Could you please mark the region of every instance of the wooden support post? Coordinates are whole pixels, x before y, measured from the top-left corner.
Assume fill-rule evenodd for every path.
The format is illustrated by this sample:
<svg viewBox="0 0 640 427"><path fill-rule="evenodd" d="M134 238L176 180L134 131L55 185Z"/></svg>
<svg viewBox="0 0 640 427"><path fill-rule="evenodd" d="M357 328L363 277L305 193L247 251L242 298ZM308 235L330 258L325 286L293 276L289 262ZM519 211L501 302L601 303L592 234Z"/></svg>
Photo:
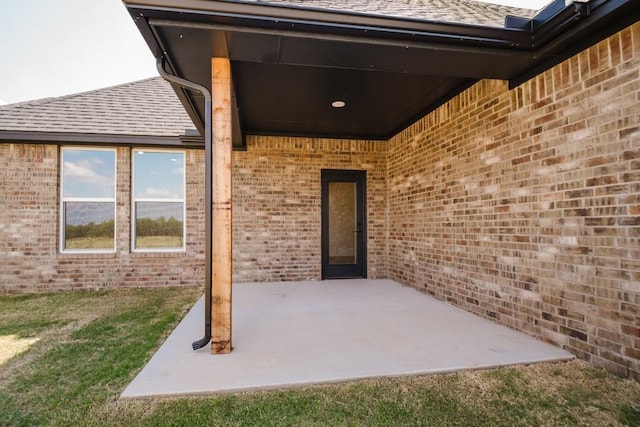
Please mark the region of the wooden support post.
<svg viewBox="0 0 640 427"><path fill-rule="evenodd" d="M232 129L232 97L230 60L224 58L212 58L212 220L212 289L211 298L212 354L228 354L232 348L231 340L232 332L231 318L232 314Z"/></svg>

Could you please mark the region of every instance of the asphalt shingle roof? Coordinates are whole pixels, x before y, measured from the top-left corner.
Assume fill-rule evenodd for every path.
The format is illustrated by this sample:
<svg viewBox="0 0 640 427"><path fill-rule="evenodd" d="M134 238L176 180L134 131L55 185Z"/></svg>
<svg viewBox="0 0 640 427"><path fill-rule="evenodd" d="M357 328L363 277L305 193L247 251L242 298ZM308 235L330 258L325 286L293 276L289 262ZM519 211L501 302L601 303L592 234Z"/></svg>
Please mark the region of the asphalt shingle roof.
<svg viewBox="0 0 640 427"><path fill-rule="evenodd" d="M155 136L167 137L184 135L186 129L195 129L194 125L182 106L169 83L159 77L147 79L62 97L50 98L0 106L0 131L55 132L93 134Z"/></svg>
<svg viewBox="0 0 640 427"><path fill-rule="evenodd" d="M169 84L159 76L147 79L62 97L48 98L4 106L0 106L0 131L80 133L78 134L130 135L169 137L183 135L187 129L194 129L194 125ZM243 0L250 2L318 9L435 21L503 27L505 15L514 15L531 19L537 11L476 2L471 0L259 0Z"/></svg>
<svg viewBox="0 0 640 427"><path fill-rule="evenodd" d="M472 0L417 0L246 0L250 2L265 3L285 6L296 6L304 8L312 8L333 10L343 12L350 12L417 19L431 21L459 23L499 27L504 27L505 15L513 15L529 19L536 14L535 10L510 7L486 3L477 2Z"/></svg>

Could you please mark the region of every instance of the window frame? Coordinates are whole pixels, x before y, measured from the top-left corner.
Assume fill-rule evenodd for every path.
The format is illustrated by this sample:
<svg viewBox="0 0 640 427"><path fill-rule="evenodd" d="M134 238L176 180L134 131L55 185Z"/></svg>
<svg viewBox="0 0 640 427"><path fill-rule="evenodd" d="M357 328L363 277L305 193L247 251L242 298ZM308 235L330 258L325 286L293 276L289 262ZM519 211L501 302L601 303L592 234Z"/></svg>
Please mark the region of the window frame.
<svg viewBox="0 0 640 427"><path fill-rule="evenodd" d="M131 191L130 196L131 200L130 209L131 226L130 247L132 253L182 253L186 252L187 238L187 219L186 215L187 211L186 201L187 197L186 188L186 159L187 155L186 150L174 149L166 149L151 147L133 147L131 150ZM140 248L136 247L136 202L167 203L182 203L182 247L153 248ZM176 153L182 155L182 199L170 198L163 198L136 197L136 163L135 156L137 152L152 153Z"/></svg>
<svg viewBox="0 0 640 427"><path fill-rule="evenodd" d="M118 156L116 148L103 147L71 146L61 146L59 158L60 159L59 170L60 181L59 194L59 253L64 254L112 254L116 252L117 224L117 186L118 182L117 175L117 168ZM91 151L112 152L114 157L113 182L113 198L93 197L66 197L64 193L65 174L64 173L65 151ZM100 248L92 249L88 248L78 249L66 249L66 211L65 206L67 202L94 203L113 203L114 232L112 248Z"/></svg>

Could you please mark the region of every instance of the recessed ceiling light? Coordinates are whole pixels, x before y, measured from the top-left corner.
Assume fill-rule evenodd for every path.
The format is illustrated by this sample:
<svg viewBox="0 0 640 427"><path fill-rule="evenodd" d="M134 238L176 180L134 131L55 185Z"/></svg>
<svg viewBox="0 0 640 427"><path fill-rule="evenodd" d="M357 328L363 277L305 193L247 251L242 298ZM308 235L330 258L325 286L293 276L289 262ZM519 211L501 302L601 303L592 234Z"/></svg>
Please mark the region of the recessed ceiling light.
<svg viewBox="0 0 640 427"><path fill-rule="evenodd" d="M346 104L344 101L340 100L336 100L331 103L331 105L332 107L337 108L341 108L345 106Z"/></svg>

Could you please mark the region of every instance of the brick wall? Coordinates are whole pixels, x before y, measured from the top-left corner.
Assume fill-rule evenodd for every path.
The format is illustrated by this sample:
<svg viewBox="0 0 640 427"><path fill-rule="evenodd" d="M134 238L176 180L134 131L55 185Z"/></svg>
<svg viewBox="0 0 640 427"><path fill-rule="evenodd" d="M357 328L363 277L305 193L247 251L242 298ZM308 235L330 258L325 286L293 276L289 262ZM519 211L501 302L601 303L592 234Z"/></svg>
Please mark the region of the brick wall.
<svg viewBox="0 0 640 427"><path fill-rule="evenodd" d="M249 137L247 151L234 153L234 278L235 282L320 279L320 169L367 170L368 277L390 277L478 314L563 347L591 363L640 380L640 24L636 24L512 90L500 81L482 81L386 142L270 137ZM0 144L0 293L134 286L202 285L204 259L203 180L203 151L187 150L187 252L179 254L143 254L130 252L130 148L118 148L117 253L106 255L58 254L58 218L59 152L55 145Z"/></svg>
<svg viewBox="0 0 640 427"><path fill-rule="evenodd" d="M59 149L56 145L32 144L0 144L0 288L0 292L36 292L84 289L148 286L201 285L203 281L204 244L202 238L204 234L203 195L203 167L204 155L202 151L190 150L186 151L187 213L186 253L131 253L130 248L130 169L131 149L123 147L117 149L116 254L59 254Z"/></svg>
<svg viewBox="0 0 640 427"><path fill-rule="evenodd" d="M389 276L478 314L563 347L586 360L616 373L640 378L640 24L636 24L510 91L504 81L482 81L388 141L388 212L403 212L388 218Z"/></svg>
<svg viewBox="0 0 640 427"><path fill-rule="evenodd" d="M200 150L186 151L187 233L185 253L132 253L130 245L131 150L123 146L117 150L116 254L59 254L59 150L56 145L28 144L0 144L0 154L2 207L0 220L0 292L31 292L147 286L202 285L204 262L204 153ZM234 152L234 281L320 280L321 276L320 172L322 168L367 170L368 247L368 275L373 278L386 277L385 227L385 205L386 144L382 142L289 138L249 137L247 151Z"/></svg>
<svg viewBox="0 0 640 427"><path fill-rule="evenodd" d="M321 279L321 169L350 169L367 171L368 271L368 278L386 278L385 214L386 202L386 146L385 142L271 137L249 137L247 141L247 151L234 152L233 199L233 280L237 282Z"/></svg>

